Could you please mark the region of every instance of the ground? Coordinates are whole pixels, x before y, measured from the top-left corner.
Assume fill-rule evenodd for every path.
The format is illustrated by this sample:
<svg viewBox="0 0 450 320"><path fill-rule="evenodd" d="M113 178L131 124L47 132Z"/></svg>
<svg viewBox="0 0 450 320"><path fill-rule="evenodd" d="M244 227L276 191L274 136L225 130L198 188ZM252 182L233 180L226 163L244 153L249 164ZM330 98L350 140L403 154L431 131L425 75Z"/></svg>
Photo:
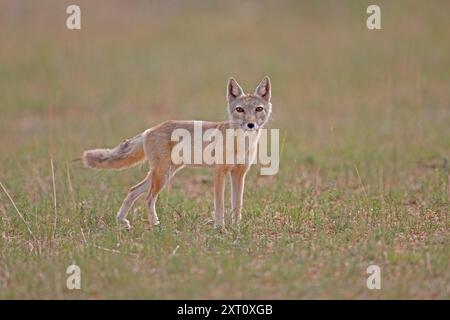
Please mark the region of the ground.
<svg viewBox="0 0 450 320"><path fill-rule="evenodd" d="M82 11L82 30L70 31L65 28L66 1L15 2L11 0L0 2L0 197L0 298L93 298L291 298L295 299L314 298L450 298L449 233L450 159L450 44L448 40L450 2L438 1L377 1L382 13L382 30L370 31L365 26L367 1L214 2L188 1L152 4L145 1L78 1ZM226 115L225 89L227 78L234 75L246 91L252 91L265 74L271 76L274 114L269 127L280 129L281 147L280 171L276 176L261 177L257 166L251 170L245 192L242 228L219 233L208 222L212 216L212 177L209 171L192 169L182 171L160 197L157 208L162 225L148 231L145 204L138 201L129 217L134 227L130 233L119 228L115 215L129 187L144 177L148 168L145 164L125 171L99 171L84 169L77 159L86 148L111 146L167 119L223 120ZM75 263L81 270L81 290L66 289L66 268ZM381 270L381 290L368 290L366 268L375 263Z"/></svg>

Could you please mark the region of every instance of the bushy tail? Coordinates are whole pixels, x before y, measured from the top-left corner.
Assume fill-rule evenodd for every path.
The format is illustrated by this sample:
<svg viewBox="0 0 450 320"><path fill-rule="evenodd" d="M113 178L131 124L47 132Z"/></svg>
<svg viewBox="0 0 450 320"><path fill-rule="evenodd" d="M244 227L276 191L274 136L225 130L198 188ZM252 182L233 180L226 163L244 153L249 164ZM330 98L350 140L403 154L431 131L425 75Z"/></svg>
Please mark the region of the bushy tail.
<svg viewBox="0 0 450 320"><path fill-rule="evenodd" d="M142 133L132 138L125 140L113 149L93 149L84 151L82 158L85 167L94 168L119 169L126 168L137 164L145 159L145 156L143 148L143 133Z"/></svg>

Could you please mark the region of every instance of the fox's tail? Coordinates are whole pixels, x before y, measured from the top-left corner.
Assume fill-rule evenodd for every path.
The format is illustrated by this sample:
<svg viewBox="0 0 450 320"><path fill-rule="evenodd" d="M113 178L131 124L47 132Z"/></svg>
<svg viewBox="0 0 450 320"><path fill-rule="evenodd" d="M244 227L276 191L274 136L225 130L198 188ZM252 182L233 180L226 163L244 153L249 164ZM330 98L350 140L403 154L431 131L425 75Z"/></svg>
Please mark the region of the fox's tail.
<svg viewBox="0 0 450 320"><path fill-rule="evenodd" d="M94 168L119 169L126 168L137 164L145 159L143 144L144 134L142 133L132 138L125 140L113 149L93 149L84 151L82 158L85 167Z"/></svg>

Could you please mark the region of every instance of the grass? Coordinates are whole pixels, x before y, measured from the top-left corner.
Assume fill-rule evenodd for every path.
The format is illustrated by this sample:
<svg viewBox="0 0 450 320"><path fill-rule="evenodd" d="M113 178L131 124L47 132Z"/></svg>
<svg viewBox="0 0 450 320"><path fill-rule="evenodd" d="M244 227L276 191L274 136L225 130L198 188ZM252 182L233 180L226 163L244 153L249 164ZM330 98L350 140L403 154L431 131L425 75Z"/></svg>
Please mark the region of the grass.
<svg viewBox="0 0 450 320"><path fill-rule="evenodd" d="M0 190L0 298L93 298L373 298L450 298L449 233L450 159L450 60L448 3L436 1L378 1L382 11L382 31L368 31L365 26L367 2L361 1L282 2L213 3L200 1L171 3L82 1L82 31L65 30L65 3L3 1L0 6L0 181L6 190ZM274 114L271 127L281 129L280 137L285 140L278 176L260 177L255 167L248 176L241 231L229 228L227 233L218 233L207 223L212 213L212 176L207 170L183 170L161 196L157 208L162 225L154 230L146 230L144 203L138 202L130 215L134 228L130 233L119 229L114 216L129 187L142 179L147 169L146 165L119 172L90 171L71 161L87 148L113 145L168 118L222 120L225 116L225 83L233 75L249 92L266 73L272 77ZM65 269L74 262L81 267L82 290L67 290ZM381 266L382 290L366 289L366 268L373 263Z"/></svg>

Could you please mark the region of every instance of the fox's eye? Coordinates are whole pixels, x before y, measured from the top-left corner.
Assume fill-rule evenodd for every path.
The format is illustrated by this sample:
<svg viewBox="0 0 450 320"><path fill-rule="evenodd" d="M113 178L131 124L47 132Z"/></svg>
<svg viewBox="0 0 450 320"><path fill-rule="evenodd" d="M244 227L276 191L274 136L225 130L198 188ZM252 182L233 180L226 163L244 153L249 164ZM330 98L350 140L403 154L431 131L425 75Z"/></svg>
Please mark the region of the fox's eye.
<svg viewBox="0 0 450 320"><path fill-rule="evenodd" d="M237 107L235 110L240 113L244 112L244 109L241 107Z"/></svg>
<svg viewBox="0 0 450 320"><path fill-rule="evenodd" d="M257 113L258 112L261 112L265 109L263 107L259 106L255 109Z"/></svg>

